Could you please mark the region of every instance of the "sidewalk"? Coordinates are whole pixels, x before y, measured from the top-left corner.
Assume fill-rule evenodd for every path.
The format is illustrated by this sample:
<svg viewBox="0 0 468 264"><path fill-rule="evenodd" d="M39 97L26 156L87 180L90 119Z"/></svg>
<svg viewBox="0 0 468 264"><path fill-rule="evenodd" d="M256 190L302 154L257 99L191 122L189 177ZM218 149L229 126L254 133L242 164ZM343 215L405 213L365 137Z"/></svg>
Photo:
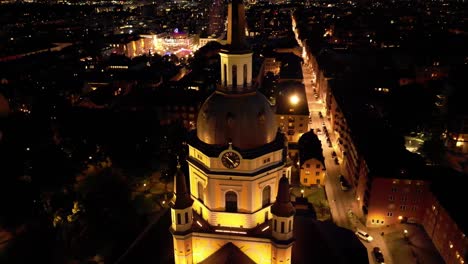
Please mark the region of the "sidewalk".
<svg viewBox="0 0 468 264"><path fill-rule="evenodd" d="M374 236L376 244L384 243L385 247L381 249L383 250L385 258L385 263L404 264L443 264L445 263L422 226L413 224L396 224L387 227L371 228L367 229L370 235ZM407 230L406 239L404 230ZM380 234L384 232L383 236Z"/></svg>

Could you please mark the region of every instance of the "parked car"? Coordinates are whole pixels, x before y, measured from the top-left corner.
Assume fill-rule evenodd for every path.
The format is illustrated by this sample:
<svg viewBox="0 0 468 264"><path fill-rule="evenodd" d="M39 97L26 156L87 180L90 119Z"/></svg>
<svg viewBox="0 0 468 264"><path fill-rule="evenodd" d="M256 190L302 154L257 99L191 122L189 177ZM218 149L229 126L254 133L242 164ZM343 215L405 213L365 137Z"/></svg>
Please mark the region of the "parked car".
<svg viewBox="0 0 468 264"><path fill-rule="evenodd" d="M336 152L334 150L332 153L332 157L336 157Z"/></svg>
<svg viewBox="0 0 468 264"><path fill-rule="evenodd" d="M339 175L339 178L340 182L346 181L345 177L343 175Z"/></svg>
<svg viewBox="0 0 468 264"><path fill-rule="evenodd" d="M340 182L340 188L344 191L345 191L349 190L350 186L345 182Z"/></svg>
<svg viewBox="0 0 468 264"><path fill-rule="evenodd" d="M335 164L338 165L339 165L339 161L337 157L335 157L334 160Z"/></svg>
<svg viewBox="0 0 468 264"><path fill-rule="evenodd" d="M340 175L339 178L340 182L340 186L343 191L345 191L349 190L351 186L350 185L346 179L343 175Z"/></svg>
<svg viewBox="0 0 468 264"><path fill-rule="evenodd" d="M373 250L373 254L376 260L376 262L380 264L384 264L384 258L382 253L379 247L374 247Z"/></svg>
<svg viewBox="0 0 468 264"><path fill-rule="evenodd" d="M358 229L357 229L355 233L359 238L368 242L369 242L373 241L373 237L371 236L366 232L362 230Z"/></svg>

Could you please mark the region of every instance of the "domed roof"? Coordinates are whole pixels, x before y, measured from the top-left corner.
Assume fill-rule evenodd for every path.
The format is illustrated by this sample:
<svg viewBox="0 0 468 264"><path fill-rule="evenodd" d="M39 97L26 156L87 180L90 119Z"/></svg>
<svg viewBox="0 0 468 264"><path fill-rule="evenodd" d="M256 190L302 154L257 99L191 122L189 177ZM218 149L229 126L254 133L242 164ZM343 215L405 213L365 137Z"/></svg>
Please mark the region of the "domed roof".
<svg viewBox="0 0 468 264"><path fill-rule="evenodd" d="M277 131L277 126L274 114L268 101L262 93L255 91L251 93L237 94L225 94L221 92L214 92L205 102L202 106L199 112L197 122L197 137L202 141L208 144L217 145L226 145L231 141L234 147L242 149L252 149L266 144L271 142L275 139Z"/></svg>

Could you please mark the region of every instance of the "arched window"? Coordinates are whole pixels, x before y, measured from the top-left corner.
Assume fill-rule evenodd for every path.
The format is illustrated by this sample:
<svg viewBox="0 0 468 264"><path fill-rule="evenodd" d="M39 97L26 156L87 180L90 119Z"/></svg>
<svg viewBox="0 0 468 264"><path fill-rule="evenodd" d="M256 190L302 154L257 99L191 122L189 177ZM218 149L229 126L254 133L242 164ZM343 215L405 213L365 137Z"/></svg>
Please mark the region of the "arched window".
<svg viewBox="0 0 468 264"><path fill-rule="evenodd" d="M224 75L223 73L224 81L224 87L227 87L227 66L228 65L224 64L223 71Z"/></svg>
<svg viewBox="0 0 468 264"><path fill-rule="evenodd" d="M247 87L247 66L248 65L244 64L243 69L243 86L244 88Z"/></svg>
<svg viewBox="0 0 468 264"><path fill-rule="evenodd" d="M236 89L237 87L237 65L232 65L232 85L233 89Z"/></svg>
<svg viewBox="0 0 468 264"><path fill-rule="evenodd" d="M198 198L202 203L204 202L203 197L203 186L201 182L198 182L197 186L198 188Z"/></svg>
<svg viewBox="0 0 468 264"><path fill-rule="evenodd" d="M270 196L271 192L271 188L269 185L267 186L263 189L262 198L262 207L268 206L270 203Z"/></svg>
<svg viewBox="0 0 468 264"><path fill-rule="evenodd" d="M228 191L225 195L225 207L227 212L237 212L237 195L236 193L232 191Z"/></svg>

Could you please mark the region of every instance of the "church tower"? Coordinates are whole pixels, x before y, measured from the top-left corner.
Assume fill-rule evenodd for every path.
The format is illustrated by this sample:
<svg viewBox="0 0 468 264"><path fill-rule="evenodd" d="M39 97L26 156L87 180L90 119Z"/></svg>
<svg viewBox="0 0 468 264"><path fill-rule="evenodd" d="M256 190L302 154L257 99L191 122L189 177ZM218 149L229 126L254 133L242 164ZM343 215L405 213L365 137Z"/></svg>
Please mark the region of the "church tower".
<svg viewBox="0 0 468 264"><path fill-rule="evenodd" d="M171 204L171 226L170 230L173 236L173 240L175 252L175 263L192 263L192 258L190 233L193 222L193 212L192 208L193 200L190 196L186 183L185 176L181 170L180 163L177 166L177 171L174 177L174 181L175 191L174 196L175 198Z"/></svg>
<svg viewBox="0 0 468 264"><path fill-rule="evenodd" d="M293 211L289 207L289 181L291 173L287 158L287 139L278 129L274 113L268 100L255 87L252 82L252 53L245 39L245 12L242 0L232 0L228 7L228 43L221 51L221 80L215 92L206 99L199 111L196 130L190 132L187 142L189 147L187 160L189 168L190 188L190 196L193 203L189 201L185 191L178 189L180 180L176 184L176 200L173 210L173 221L172 225L176 263L286 263L291 260ZM184 214L193 208L193 218L191 226L185 221ZM175 206L180 196L184 197L181 206ZM274 231L272 217L280 227ZM178 212L182 213L180 225L177 216ZM286 229L280 230L282 222Z"/></svg>
<svg viewBox="0 0 468 264"><path fill-rule="evenodd" d="M291 263L291 254L293 239L293 226L295 209L290 200L289 185L288 179L284 175L280 180L277 199L271 208L271 212L273 216L272 223L272 235L274 239L272 258L272 263L284 263L286 264Z"/></svg>
<svg viewBox="0 0 468 264"><path fill-rule="evenodd" d="M252 80L252 53L245 40L245 10L241 0L232 0L228 7L228 21L227 48L220 51L221 63L221 82L219 90L229 92L246 92L251 90Z"/></svg>

